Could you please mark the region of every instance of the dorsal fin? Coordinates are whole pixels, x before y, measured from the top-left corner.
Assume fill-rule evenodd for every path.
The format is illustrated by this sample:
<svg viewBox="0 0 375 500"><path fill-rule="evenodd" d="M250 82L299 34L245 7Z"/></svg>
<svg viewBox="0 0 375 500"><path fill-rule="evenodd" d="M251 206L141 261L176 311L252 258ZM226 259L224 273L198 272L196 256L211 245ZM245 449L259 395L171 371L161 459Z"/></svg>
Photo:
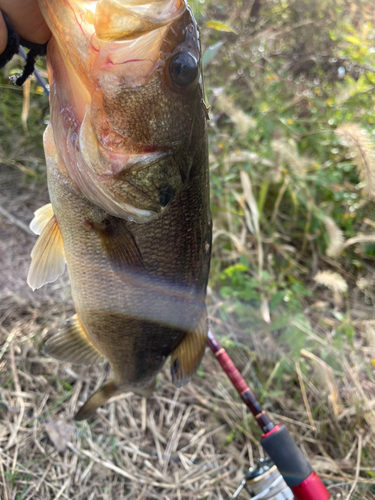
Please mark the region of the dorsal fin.
<svg viewBox="0 0 375 500"><path fill-rule="evenodd" d="M42 231L32 250L31 255L32 260L27 279L29 286L34 290L41 287L46 283L55 281L65 271L65 262L62 238L58 224L54 215L50 219L44 226ZM42 224L41 221L37 226L38 231Z"/></svg>
<svg viewBox="0 0 375 500"><path fill-rule="evenodd" d="M46 354L59 360L76 364L89 365L102 363L106 360L91 342L88 337L77 315L75 315L67 321L63 328L49 338L45 343L44 350Z"/></svg>
<svg viewBox="0 0 375 500"><path fill-rule="evenodd" d="M47 224L54 215L53 209L51 203L48 203L40 208L34 212L34 217L30 223L29 227L35 234L40 235L43 230Z"/></svg>
<svg viewBox="0 0 375 500"><path fill-rule="evenodd" d="M171 371L172 379L176 387L180 387L189 382L191 378L196 371L201 361L205 350L207 338L207 326L205 318L203 318L195 330L188 332L182 341L172 353L171 356Z"/></svg>

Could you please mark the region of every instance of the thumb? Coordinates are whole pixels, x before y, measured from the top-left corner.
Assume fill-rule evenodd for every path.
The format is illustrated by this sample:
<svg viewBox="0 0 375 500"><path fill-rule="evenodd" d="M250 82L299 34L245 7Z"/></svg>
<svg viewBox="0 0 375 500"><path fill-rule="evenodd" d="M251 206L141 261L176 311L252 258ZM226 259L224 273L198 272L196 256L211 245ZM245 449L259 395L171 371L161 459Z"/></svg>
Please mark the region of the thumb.
<svg viewBox="0 0 375 500"><path fill-rule="evenodd" d="M13 25L19 37L32 43L43 44L48 41L51 35L50 31L45 22L36 0L0 0L0 9L6 14Z"/></svg>

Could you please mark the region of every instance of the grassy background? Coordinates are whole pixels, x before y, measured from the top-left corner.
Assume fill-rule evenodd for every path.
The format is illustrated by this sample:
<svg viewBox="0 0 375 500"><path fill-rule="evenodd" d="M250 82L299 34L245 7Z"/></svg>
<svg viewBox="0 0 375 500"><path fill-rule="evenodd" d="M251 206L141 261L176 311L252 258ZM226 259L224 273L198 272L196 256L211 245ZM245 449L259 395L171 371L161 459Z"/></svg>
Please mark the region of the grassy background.
<svg viewBox="0 0 375 500"><path fill-rule="evenodd" d="M317 0L233 0L225 2L192 1L203 34L206 98L211 107L209 127L212 213L214 217L214 240L208 303L212 327L255 390L265 408L288 427L335 498L375 499L375 385L375 318L374 314L375 192L375 8L371 1ZM26 230L34 210L48 201L41 135L48 117L48 101L34 80L22 91L8 84L7 76L22 67L17 58L4 70L0 80L0 346L0 481L1 499L52 498L112 499L161 498L230 498L241 480L241 472L262 454L257 427L208 353L192 384L176 392L165 369L154 397L146 402L128 393L102 409L95 423L71 423L76 408L108 375L102 367L84 368L61 364L40 355L39 349L46 332L61 325L73 313L67 277L32 294L25 284L30 251L35 240Z"/></svg>

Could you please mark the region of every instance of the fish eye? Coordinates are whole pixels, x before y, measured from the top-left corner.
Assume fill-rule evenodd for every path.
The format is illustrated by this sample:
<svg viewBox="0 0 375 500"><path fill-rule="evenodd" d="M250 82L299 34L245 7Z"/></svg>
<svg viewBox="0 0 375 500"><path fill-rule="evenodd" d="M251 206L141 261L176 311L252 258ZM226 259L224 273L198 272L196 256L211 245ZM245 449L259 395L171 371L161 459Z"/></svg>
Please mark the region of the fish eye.
<svg viewBox="0 0 375 500"><path fill-rule="evenodd" d="M198 63L194 56L187 52L180 52L173 56L170 61L169 66L169 75L173 83L177 86L181 88L186 88L190 86L198 80L199 72Z"/></svg>

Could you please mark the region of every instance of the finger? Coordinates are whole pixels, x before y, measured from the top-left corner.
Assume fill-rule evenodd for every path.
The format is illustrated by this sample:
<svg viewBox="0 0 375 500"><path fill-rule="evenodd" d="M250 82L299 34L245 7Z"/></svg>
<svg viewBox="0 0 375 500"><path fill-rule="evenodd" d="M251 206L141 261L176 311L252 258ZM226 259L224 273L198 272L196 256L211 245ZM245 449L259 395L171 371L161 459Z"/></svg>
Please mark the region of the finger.
<svg viewBox="0 0 375 500"><path fill-rule="evenodd" d="M45 43L51 37L51 33L45 22L36 0L0 0L0 7L8 16L15 29L20 37L30 42L41 44Z"/></svg>
<svg viewBox="0 0 375 500"><path fill-rule="evenodd" d="M7 30L3 16L2 16L0 12L0 54L2 54L4 52L7 45L7 37L8 35Z"/></svg>

